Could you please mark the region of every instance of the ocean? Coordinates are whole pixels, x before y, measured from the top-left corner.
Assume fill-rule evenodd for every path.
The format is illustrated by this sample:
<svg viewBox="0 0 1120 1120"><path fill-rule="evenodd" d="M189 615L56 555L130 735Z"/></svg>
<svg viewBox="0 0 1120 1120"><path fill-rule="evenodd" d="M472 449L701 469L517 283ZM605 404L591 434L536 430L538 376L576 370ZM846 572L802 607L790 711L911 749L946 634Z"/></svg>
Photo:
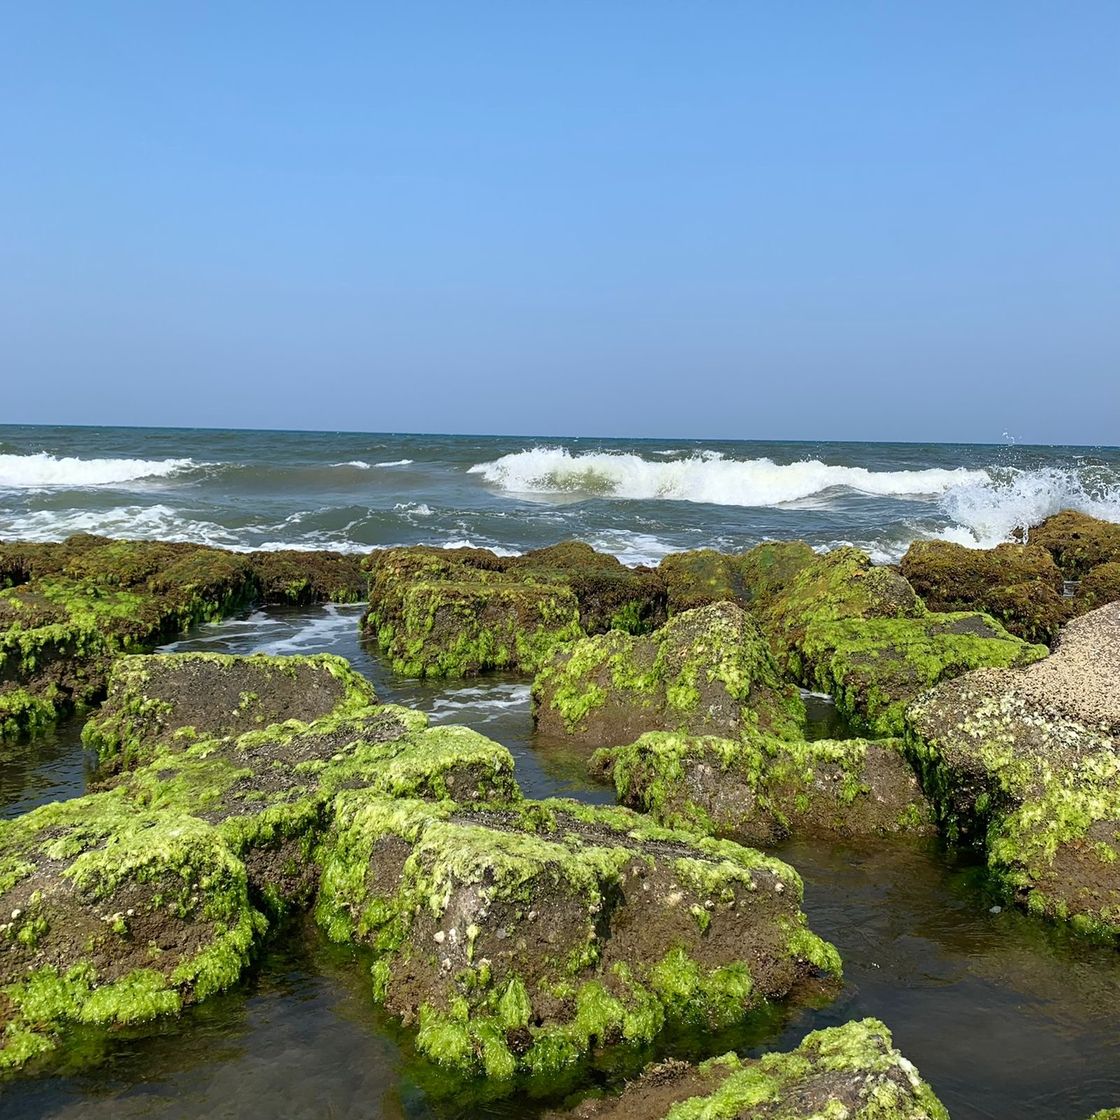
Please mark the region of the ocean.
<svg viewBox="0 0 1120 1120"><path fill-rule="evenodd" d="M897 561L914 539L936 537L974 546L993 546L1065 507L1120 522L1120 449L1114 447L600 439L131 428L19 426L0 426L0 539L54 540L81 531L113 536L195 541L235 549L307 548L364 551L372 547L424 543L451 548L472 545L513 553L576 537L631 564L655 564L669 551L705 547L736 551L766 539L803 538L819 549L855 543L879 562Z"/></svg>

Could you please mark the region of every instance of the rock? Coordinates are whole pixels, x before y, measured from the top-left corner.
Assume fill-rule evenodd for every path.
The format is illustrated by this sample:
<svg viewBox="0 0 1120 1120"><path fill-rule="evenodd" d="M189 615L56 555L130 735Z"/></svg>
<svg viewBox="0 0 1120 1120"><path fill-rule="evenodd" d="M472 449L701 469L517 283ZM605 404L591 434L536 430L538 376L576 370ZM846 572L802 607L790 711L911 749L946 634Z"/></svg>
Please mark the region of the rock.
<svg viewBox="0 0 1120 1120"><path fill-rule="evenodd" d="M743 554L727 554L708 549L697 550L667 555L658 568L667 590L669 614L677 614L714 602L731 601L745 608L767 600L788 583L790 579L811 562L816 555L807 543L800 541L766 542Z"/></svg>
<svg viewBox="0 0 1120 1120"><path fill-rule="evenodd" d="M428 727L424 715L390 705L347 707L343 702L308 722L292 719L236 734L221 720L211 721L210 735L184 727L168 738L159 722L130 724L131 759L150 758L150 764L116 775L109 787L60 804L48 805L0 825L0 1067L17 1066L52 1048L59 1033L71 1024L133 1022L171 1013L234 982L269 925L312 903L319 886L318 846L333 826L338 797L360 789L380 798L430 799L442 803L517 804L521 799L508 750L463 727ZM247 674L268 682L292 669L288 663L322 659L246 658ZM160 663L154 676L173 696L193 666L177 677L168 657L127 659ZM221 673L236 682L244 677L220 659ZM188 690L183 696L202 711L206 703ZM283 700L281 688L263 701ZM261 662L277 662L270 677Z"/></svg>
<svg viewBox="0 0 1120 1120"><path fill-rule="evenodd" d="M1030 543L1046 548L1050 552L1066 579L1079 580L1088 574L1091 569L1102 564L1120 561L1120 525L1105 521L1071 510L1065 510L1051 517L1029 531Z"/></svg>
<svg viewBox="0 0 1120 1120"><path fill-rule="evenodd" d="M538 674L533 685L534 714L539 732L595 745L612 745L630 742L646 731L665 730L737 736L741 730L756 728L784 737L799 737L804 727L804 705L796 689L782 680L755 619L734 604L725 601L676 615L655 634L635 637L618 631L583 640L556 652L551 662Z"/></svg>
<svg viewBox="0 0 1120 1120"><path fill-rule="evenodd" d="M229 736L294 719L307 723L328 716L340 718L361 713L378 702L372 686L342 658L329 654L289 657L254 655L245 657L206 653L123 656L114 661L105 702L83 729L83 741L98 752L100 764L113 769L149 759L157 747L190 742L196 738Z"/></svg>
<svg viewBox="0 0 1120 1120"><path fill-rule="evenodd" d="M881 1021L869 1018L810 1033L794 1051L786 1053L773 1052L756 1059L743 1059L732 1053L695 1065L673 1059L650 1066L617 1097L595 1097L562 1114L551 1114L550 1120L729 1120L748 1117L752 1120L820 1120L834 1117L849 1120L948 1120L948 1113L912 1064L894 1048L890 1032Z"/></svg>
<svg viewBox="0 0 1120 1120"><path fill-rule="evenodd" d="M945 541L914 541L902 561L901 571L931 611L982 611L995 617L1012 633L1031 642L1053 643L1062 624L1069 619L1069 605L1062 597L1064 578L1048 550L1037 544L1002 544L992 549L973 549Z"/></svg>
<svg viewBox="0 0 1120 1120"><path fill-rule="evenodd" d="M779 665L806 687L827 691L834 697L839 711L855 726L878 737L902 734L905 706L924 689L975 667L1022 664L1046 655L1046 649L1015 638L989 616L973 612L929 613L905 577L891 569L872 565L866 555L854 548L841 548L816 558L759 608L759 619Z"/></svg>
<svg viewBox="0 0 1120 1120"><path fill-rule="evenodd" d="M986 847L989 864L1018 902L1035 913L1072 921L1080 929L1110 934L1120 932L1120 682L1120 603L1113 603L1073 621L1063 631L1056 650L1048 659L1018 670L983 670L941 685L912 705L908 713L912 752L922 769L925 787L936 800L948 835L974 839Z"/></svg>
<svg viewBox="0 0 1120 1120"><path fill-rule="evenodd" d="M510 558L479 549L447 550L424 547L388 549L374 553L366 563L370 573L370 609L363 622L366 631L390 657L395 670L407 676L468 676L490 669L513 669L535 673L558 645L613 628L640 633L656 627L664 618L665 596L659 575L647 569L632 569L576 541Z"/></svg>
<svg viewBox="0 0 1120 1120"><path fill-rule="evenodd" d="M0 543L0 728L0 736L32 734L77 710L97 702L104 694L109 663L117 654L146 651L200 622L215 620L263 599L308 602L320 596L339 599L354 589L354 560L327 553L240 554L188 544L147 541L120 541L80 534L59 543Z"/></svg>
<svg viewBox="0 0 1120 1120"><path fill-rule="evenodd" d="M363 568L363 555L324 551L277 550L251 553L247 555L259 586L260 601L266 604L284 604L302 606L325 602L356 603L368 598L368 581Z"/></svg>
<svg viewBox="0 0 1120 1120"><path fill-rule="evenodd" d="M856 620L812 624L800 646L801 680L810 687L828 691L834 698L838 709L852 725L876 736L901 735L905 730L905 707L925 689L972 669L993 666L1019 666L1046 656L1046 646L1031 645L1009 634L990 616L967 612L941 614L931 613L919 618Z"/></svg>
<svg viewBox="0 0 1120 1120"><path fill-rule="evenodd" d="M419 1051L460 1071L502 1080L520 1072L549 1073L577 1060L598 1045L648 1043L670 1022L709 1027L734 1023L766 1000L785 998L816 978L839 976L837 951L805 928L799 878L786 865L738 845L664 830L623 809L597 809L570 802L529 802L501 811L385 800L362 792L339 795L334 830L322 846L323 883L315 913L332 940L367 942L378 956L372 970L375 997L417 1031Z"/></svg>
<svg viewBox="0 0 1120 1120"><path fill-rule="evenodd" d="M250 904L245 869L212 826L184 814L141 810L118 790L51 804L0 825L0 1045L0 1068L18 1066L53 1046L52 1036L66 1023L131 1023L170 1014L231 984L240 974L266 922Z"/></svg>
<svg viewBox="0 0 1120 1120"><path fill-rule="evenodd" d="M1075 615L1083 614L1100 606L1120 600L1120 562L1113 561L1092 567L1080 582L1075 593L1073 607Z"/></svg>
<svg viewBox="0 0 1120 1120"><path fill-rule="evenodd" d="M903 832L930 836L936 831L933 811L903 753L901 739L788 741L752 734L737 740L650 732L628 746L599 750L591 761L592 770L612 779L621 804L649 814L662 825L731 838L744 844L772 845L791 835L828 836L888 835Z"/></svg>

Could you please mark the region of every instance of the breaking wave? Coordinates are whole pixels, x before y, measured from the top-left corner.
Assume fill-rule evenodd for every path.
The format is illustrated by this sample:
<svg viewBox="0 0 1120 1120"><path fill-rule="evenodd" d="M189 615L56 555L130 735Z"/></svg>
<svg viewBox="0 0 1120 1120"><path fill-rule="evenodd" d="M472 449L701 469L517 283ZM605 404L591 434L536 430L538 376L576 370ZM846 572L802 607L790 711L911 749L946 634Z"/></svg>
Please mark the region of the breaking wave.
<svg viewBox="0 0 1120 1120"><path fill-rule="evenodd" d="M830 465L815 459L781 465L768 458L736 460L711 451L676 460L652 462L636 454L595 452L573 455L565 448L536 447L472 466L468 472L481 475L488 483L507 493L531 495L584 495L636 500L674 500L729 506L767 507L800 500L833 488L843 488L865 494L903 498L933 498L955 487L989 481L988 472L981 470L931 468L922 470L874 471L861 467Z"/></svg>
<svg viewBox="0 0 1120 1120"><path fill-rule="evenodd" d="M191 458L177 458L150 460L131 458L114 459L104 458L84 459L73 457L57 457L46 452L28 454L0 454L0 488L18 489L75 488L110 486L146 479L163 478L191 469L197 465Z"/></svg>

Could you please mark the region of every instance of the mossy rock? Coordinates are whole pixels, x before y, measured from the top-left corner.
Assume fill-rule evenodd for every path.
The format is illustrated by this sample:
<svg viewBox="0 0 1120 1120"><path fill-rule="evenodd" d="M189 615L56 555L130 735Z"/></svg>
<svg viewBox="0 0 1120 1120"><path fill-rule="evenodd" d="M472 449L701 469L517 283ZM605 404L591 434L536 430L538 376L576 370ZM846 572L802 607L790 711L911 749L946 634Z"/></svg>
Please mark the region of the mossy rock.
<svg viewBox="0 0 1120 1120"><path fill-rule="evenodd" d="M538 730L545 735L562 736L592 745L614 745L630 742L646 731L664 730L736 736L743 730L757 729L785 737L800 738L804 728L804 704L795 688L782 680L762 634L752 616L730 602L719 602L677 615L653 635L636 637L616 631L586 639L558 651L533 682L533 709Z"/></svg>
<svg viewBox="0 0 1120 1120"><path fill-rule="evenodd" d="M811 687L830 692L843 716L854 726L876 736L901 735L905 729L905 709L923 690L975 668L1021 666L1046 656L1047 649L1012 636L992 617L970 611L899 618L854 619L811 623L798 648L799 678Z"/></svg>
<svg viewBox="0 0 1120 1120"><path fill-rule="evenodd" d="M661 824L763 846L774 844L790 836L880 836L901 833L931 835L936 831L935 816L897 739L789 741L753 734L736 740L650 732L628 746L599 750L591 761L592 772L612 779L621 804L648 813Z"/></svg>
<svg viewBox="0 0 1120 1120"><path fill-rule="evenodd" d="M945 683L912 705L907 714L911 752L949 838L969 839L985 848L989 864L1015 901L1034 913L1072 922L1076 929L1113 936L1120 933L1120 698L1120 604L1111 604L1069 623L1051 657L1019 670L985 670Z"/></svg>
<svg viewBox="0 0 1120 1120"><path fill-rule="evenodd" d="M462 1073L506 1080L520 1073L546 1074L576 1062L600 1045L649 1043L670 1022L710 1027L735 1023L765 1000L785 998L811 981L840 975L837 951L808 931L799 908L803 889L795 872L778 861L732 843L667 831L624 809L597 809L570 802L527 802L500 811L387 800L362 791L338 795L334 830L322 845L323 880L315 915L333 940L366 942L378 954L372 973L374 995L417 1031L419 1051Z"/></svg>
<svg viewBox="0 0 1120 1120"><path fill-rule="evenodd" d="M1120 562L1114 561L1095 566L1081 579L1074 596L1073 609L1074 615L1080 615L1112 602L1120 601Z"/></svg>
<svg viewBox="0 0 1120 1120"><path fill-rule="evenodd" d="M579 542L568 542L515 557L501 557L484 549L442 550L425 546L375 551L365 563L370 573L370 607L362 626L390 658L396 671L408 677L462 677L497 668L535 673L558 645L594 633L617 629L640 633L656 628L665 618L665 595L660 576L647 568L631 569Z"/></svg>
<svg viewBox="0 0 1120 1120"><path fill-rule="evenodd" d="M294 719L307 723L329 715L338 718L363 712L378 701L371 684L342 658L327 654L285 657L262 655L240 656L205 653L127 655L114 661L105 701L83 729L83 742L97 750L101 766L116 768L147 760L158 746L179 742L186 744L199 737L229 736Z"/></svg>
<svg viewBox="0 0 1120 1120"><path fill-rule="evenodd" d="M1084 578L1093 568L1102 564L1120 561L1120 525L1095 518L1073 510L1066 510L1054 515L1029 531L1029 541L1048 550L1066 579L1077 580Z"/></svg>
<svg viewBox="0 0 1120 1120"><path fill-rule="evenodd" d="M901 563L901 571L930 610L939 612L980 611L994 616L1010 632L1031 642L1053 643L1060 628L1070 617L1069 603L1062 597L1064 580L1049 551L1039 545L1002 544L992 549L973 549L945 541L914 541Z"/></svg>
<svg viewBox="0 0 1120 1120"><path fill-rule="evenodd" d="M250 553L248 557L260 589L260 601L265 604L280 604L303 606L324 602L355 603L364 601L368 596L368 582L361 555L322 551L278 550Z"/></svg>
<svg viewBox="0 0 1120 1120"><path fill-rule="evenodd" d="M552 1114L549 1120L744 1120L949 1120L947 1111L912 1064L893 1045L891 1034L881 1021L869 1018L810 1033L792 1052L772 1052L755 1059L743 1059L733 1053L695 1065L673 1059L649 1067L642 1076L627 1085L619 1096L586 1100L570 1112Z"/></svg>
<svg viewBox="0 0 1120 1120"><path fill-rule="evenodd" d="M265 919L250 905L245 868L212 825L180 813L141 809L117 789L47 806L0 824L0 1022L0 1067L15 1067L52 1047L56 1032L68 1024L132 1023L171 1013L236 981L265 928Z"/></svg>
<svg viewBox="0 0 1120 1120"><path fill-rule="evenodd" d="M743 554L728 554L706 549L670 554L661 561L658 570L667 589L669 614L676 614L715 602L730 601L746 608L768 601L800 571L810 563L816 555L807 543L800 541L766 542Z"/></svg>
<svg viewBox="0 0 1120 1120"><path fill-rule="evenodd" d="M365 580L356 558L330 553L283 552L247 555L193 544L118 540L79 534L59 543L0 543L0 736L28 735L98 701L104 695L109 664L119 654L147 651L201 622L214 621L260 601L307 602L360 598Z"/></svg>
<svg viewBox="0 0 1120 1120"><path fill-rule="evenodd" d="M814 555L786 582L757 605L756 612L779 665L798 673L801 647L811 626L855 619L862 620L916 618L926 614L925 607L906 579L891 568L873 565L865 553L855 548L843 547L823 555Z"/></svg>

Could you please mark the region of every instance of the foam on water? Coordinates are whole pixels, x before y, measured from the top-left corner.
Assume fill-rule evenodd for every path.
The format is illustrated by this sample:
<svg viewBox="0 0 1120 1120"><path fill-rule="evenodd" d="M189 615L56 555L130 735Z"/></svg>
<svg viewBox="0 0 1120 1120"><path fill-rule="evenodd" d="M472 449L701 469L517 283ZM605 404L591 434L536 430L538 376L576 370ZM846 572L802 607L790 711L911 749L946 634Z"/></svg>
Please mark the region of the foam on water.
<svg viewBox="0 0 1120 1120"><path fill-rule="evenodd" d="M77 488L109 486L146 479L165 478L198 466L191 458L173 458L154 460L131 458L96 458L58 457L45 452L28 454L0 454L0 488L16 489Z"/></svg>
<svg viewBox="0 0 1120 1120"><path fill-rule="evenodd" d="M1076 468L1042 467L1030 470L1007 469L984 480L955 486L942 497L941 507L953 523L936 534L941 538L974 547L990 547L1008 540L1026 538L1029 528L1063 509L1073 509L1109 521L1120 522L1120 478L1108 468Z"/></svg>
<svg viewBox="0 0 1120 1120"><path fill-rule="evenodd" d="M675 500L719 505L763 507L797 501L833 488L844 488L864 494L902 498L933 498L957 486L983 483L990 475L981 470L931 468L922 470L874 471L864 468L828 464L816 459L780 465L767 457L747 460L728 459L718 452L705 452L670 461L652 462L634 453L587 452L574 455L563 447L535 447L468 468L502 491L513 494L579 494L635 500Z"/></svg>
<svg viewBox="0 0 1120 1120"><path fill-rule="evenodd" d="M376 463L375 465L380 468L386 468L412 465L414 460L406 458L397 460L381 462Z"/></svg>

